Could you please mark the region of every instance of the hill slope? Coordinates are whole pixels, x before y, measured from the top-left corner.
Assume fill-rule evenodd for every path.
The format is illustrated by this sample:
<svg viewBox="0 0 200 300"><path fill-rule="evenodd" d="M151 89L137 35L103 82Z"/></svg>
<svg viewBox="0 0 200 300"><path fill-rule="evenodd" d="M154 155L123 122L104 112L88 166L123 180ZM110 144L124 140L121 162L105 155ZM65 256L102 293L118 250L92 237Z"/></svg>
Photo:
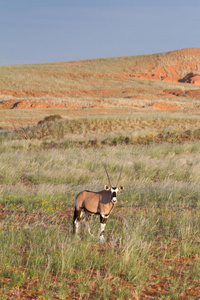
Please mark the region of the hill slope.
<svg viewBox="0 0 200 300"><path fill-rule="evenodd" d="M136 56L109 58L81 61L28 65L4 66L0 66L0 111L4 109L28 109L33 108L46 109L63 109L61 114L80 114L84 115L86 111L92 114L109 113L119 111L125 113L132 111L156 109L199 109L200 86L200 48L189 48L180 50L157 54Z"/></svg>

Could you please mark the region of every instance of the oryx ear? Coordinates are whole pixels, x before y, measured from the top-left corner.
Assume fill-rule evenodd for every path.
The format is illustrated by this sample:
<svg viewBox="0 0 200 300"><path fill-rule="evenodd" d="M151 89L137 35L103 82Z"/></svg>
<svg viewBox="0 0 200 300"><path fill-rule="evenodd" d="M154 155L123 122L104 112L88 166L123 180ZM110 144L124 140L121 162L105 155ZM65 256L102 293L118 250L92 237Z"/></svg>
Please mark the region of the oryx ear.
<svg viewBox="0 0 200 300"><path fill-rule="evenodd" d="M110 187L106 185L105 185L104 189L108 191L109 189L110 191Z"/></svg>
<svg viewBox="0 0 200 300"><path fill-rule="evenodd" d="M124 190L124 188L125 187L121 186L117 189L120 191Z"/></svg>

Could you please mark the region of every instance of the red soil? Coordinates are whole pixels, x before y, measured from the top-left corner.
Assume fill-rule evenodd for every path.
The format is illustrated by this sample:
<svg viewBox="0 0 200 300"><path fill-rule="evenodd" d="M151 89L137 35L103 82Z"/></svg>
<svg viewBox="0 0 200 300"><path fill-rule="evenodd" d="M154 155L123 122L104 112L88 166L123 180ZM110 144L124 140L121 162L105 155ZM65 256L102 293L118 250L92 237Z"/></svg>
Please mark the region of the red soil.
<svg viewBox="0 0 200 300"><path fill-rule="evenodd" d="M7 101L1 101L0 104L0 109L25 109L46 108L64 108L64 106L59 104L60 105L53 105L45 103L33 102L18 101L14 100L9 100Z"/></svg>
<svg viewBox="0 0 200 300"><path fill-rule="evenodd" d="M192 74L194 75L190 77L190 78L187 82L192 84L199 85L200 85L200 75L196 75Z"/></svg>
<svg viewBox="0 0 200 300"><path fill-rule="evenodd" d="M161 54L157 60L156 59L148 65L146 66L147 72L139 72L136 71L133 75L134 77L144 79L158 80L172 82L187 82L193 84L200 85L200 75L196 73L200 62L200 48L186 48L188 49L183 49L166 53ZM187 81L183 79L192 73L191 80Z"/></svg>
<svg viewBox="0 0 200 300"><path fill-rule="evenodd" d="M124 68L122 73L114 74L110 74L78 72L65 72L65 75L72 80L76 80L77 76L86 81L97 81L97 90L80 90L58 91L20 91L0 90L0 95L12 96L13 100L4 100L0 101L0 109L21 109L54 108L63 108L74 109L84 107L79 100L75 105L71 105L69 97L82 98L87 97L111 97L129 99L124 105L125 108L131 107L140 108L145 107L142 105L130 104L130 99L145 100L149 100L153 101L165 98L174 98L181 97L200 98L200 90L192 90L184 91L175 89L171 90L164 90L156 88L151 88L144 85L144 89L138 88L110 89L106 88L106 80L115 79L122 81L128 80L133 77L145 80L152 80L174 82L182 82L195 85L200 85L200 76L197 72L200 61L200 48L188 48L152 56L138 57L138 61L131 67L126 68L126 61L128 58L124 57L122 64ZM113 106L112 100L103 99L105 106L97 103L98 99L90 99L89 106L91 108L104 109L109 107L109 105ZM179 109L180 107L174 104L167 104L156 102L150 107L162 109ZM98 61L86 61L62 63L57 63L57 65L80 65L81 71L81 65L102 63ZM53 97L63 97L62 104L54 104ZM105 80L105 88L98 87L98 78ZM49 97L51 100L42 101L39 97ZM55 75L60 76L59 73ZM35 98L33 100L29 98Z"/></svg>
<svg viewBox="0 0 200 300"><path fill-rule="evenodd" d="M179 109L182 108L176 105L164 103L154 103L151 107L153 108L165 110L170 110Z"/></svg>

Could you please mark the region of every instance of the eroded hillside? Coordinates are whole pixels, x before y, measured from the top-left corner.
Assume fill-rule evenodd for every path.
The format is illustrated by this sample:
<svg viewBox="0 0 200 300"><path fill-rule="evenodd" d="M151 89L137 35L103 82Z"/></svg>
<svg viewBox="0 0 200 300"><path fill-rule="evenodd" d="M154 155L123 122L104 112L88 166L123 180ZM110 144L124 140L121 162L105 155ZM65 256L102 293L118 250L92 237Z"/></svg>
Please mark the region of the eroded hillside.
<svg viewBox="0 0 200 300"><path fill-rule="evenodd" d="M144 113L157 112L161 110L176 110L183 113L188 112L198 114L200 105L200 48L190 48L158 54L112 58L70 62L30 65L0 66L0 75L1 79L0 88L0 108L1 120L0 127L4 128L8 128L9 119L14 121L19 114L11 112L11 110L32 110L31 117L27 118L31 113L26 113L26 119L22 113L20 119L21 123L29 121L36 122L42 117L58 110L60 114L64 116L94 114L111 114L115 113L126 114L141 112ZM33 113L33 109L37 109L37 113ZM7 111L6 115L2 113L5 109Z"/></svg>

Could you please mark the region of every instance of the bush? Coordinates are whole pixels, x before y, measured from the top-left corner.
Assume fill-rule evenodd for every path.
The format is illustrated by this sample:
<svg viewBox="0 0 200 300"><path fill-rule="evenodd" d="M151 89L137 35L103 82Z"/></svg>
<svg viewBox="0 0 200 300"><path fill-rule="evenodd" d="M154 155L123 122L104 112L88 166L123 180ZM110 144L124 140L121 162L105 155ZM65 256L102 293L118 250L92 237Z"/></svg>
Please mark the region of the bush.
<svg viewBox="0 0 200 300"><path fill-rule="evenodd" d="M37 123L40 125L46 122L50 122L61 119L63 118L59 115L48 115L50 116L46 116L43 120L41 120Z"/></svg>

